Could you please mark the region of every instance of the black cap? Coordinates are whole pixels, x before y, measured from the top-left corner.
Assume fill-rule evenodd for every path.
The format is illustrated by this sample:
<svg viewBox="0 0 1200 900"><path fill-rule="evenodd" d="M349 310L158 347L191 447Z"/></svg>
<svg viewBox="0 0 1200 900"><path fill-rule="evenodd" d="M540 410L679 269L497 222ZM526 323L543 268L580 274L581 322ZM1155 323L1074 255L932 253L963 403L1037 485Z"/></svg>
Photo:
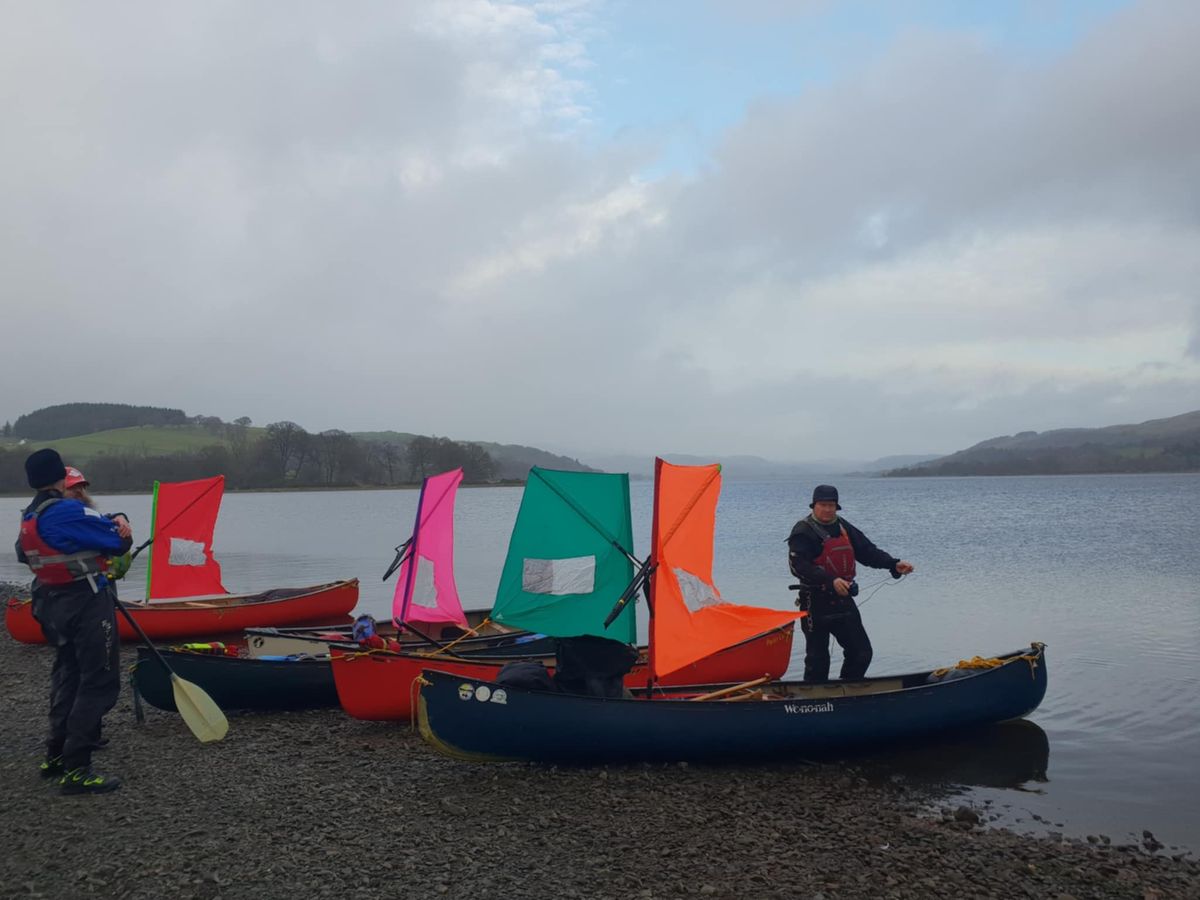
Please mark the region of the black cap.
<svg viewBox="0 0 1200 900"><path fill-rule="evenodd" d="M825 501L833 501L837 506L838 511L842 508L839 502L839 497L837 488L831 485L826 485L818 485L814 488L810 508L814 506L816 502Z"/></svg>
<svg viewBox="0 0 1200 900"><path fill-rule="evenodd" d="M50 448L43 448L32 453L25 461L25 468L29 486L36 490L50 486L65 478L66 470L61 457L58 452Z"/></svg>

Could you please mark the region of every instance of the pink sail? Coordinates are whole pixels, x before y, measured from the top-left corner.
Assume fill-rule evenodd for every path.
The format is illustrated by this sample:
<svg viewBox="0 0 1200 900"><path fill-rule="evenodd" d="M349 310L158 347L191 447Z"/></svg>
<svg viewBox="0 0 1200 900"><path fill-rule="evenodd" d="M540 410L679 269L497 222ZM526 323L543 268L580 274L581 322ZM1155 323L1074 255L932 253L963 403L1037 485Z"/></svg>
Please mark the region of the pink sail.
<svg viewBox="0 0 1200 900"><path fill-rule="evenodd" d="M399 570L393 605L393 617L396 622L452 622L466 628L466 620L458 594L454 576L453 552L454 548L454 506L457 489L463 478L463 470L459 468L427 478L423 482L409 551Z"/></svg>

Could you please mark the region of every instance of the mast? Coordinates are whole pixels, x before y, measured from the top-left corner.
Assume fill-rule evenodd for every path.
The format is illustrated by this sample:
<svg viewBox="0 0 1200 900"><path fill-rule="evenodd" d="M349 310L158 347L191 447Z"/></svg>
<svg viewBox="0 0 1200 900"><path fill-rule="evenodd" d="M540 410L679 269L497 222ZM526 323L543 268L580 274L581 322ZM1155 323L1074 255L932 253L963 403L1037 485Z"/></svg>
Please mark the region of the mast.
<svg viewBox="0 0 1200 900"><path fill-rule="evenodd" d="M652 699L655 674L655 602L656 596L654 584L658 561L659 536L660 528L660 503L661 475L663 459L655 457L655 470L654 493L652 505L652 523L650 552L648 559L648 579L646 592L648 615L647 699Z"/></svg>
<svg viewBox="0 0 1200 900"><path fill-rule="evenodd" d="M422 512L425 493L429 479L427 475L423 480L418 500L408 556L404 587L401 602L400 616L396 618L394 608L393 615L397 628L403 627L411 601L416 568L419 564L419 533L422 517Z"/></svg>
<svg viewBox="0 0 1200 900"><path fill-rule="evenodd" d="M155 479L153 488L150 530L150 539L143 546L138 548L138 552L147 544L151 544L155 536L157 521L157 508L160 482ZM151 599L152 572L153 552L147 560L147 567L145 598L147 602Z"/></svg>

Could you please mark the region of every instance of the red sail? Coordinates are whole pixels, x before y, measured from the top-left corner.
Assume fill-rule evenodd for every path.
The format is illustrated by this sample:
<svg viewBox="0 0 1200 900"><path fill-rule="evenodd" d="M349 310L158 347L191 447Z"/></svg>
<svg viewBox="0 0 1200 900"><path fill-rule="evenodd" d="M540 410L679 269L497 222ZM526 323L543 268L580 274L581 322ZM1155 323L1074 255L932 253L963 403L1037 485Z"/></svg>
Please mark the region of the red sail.
<svg viewBox="0 0 1200 900"><path fill-rule="evenodd" d="M168 599L228 593L221 582L220 565L212 555L212 540L223 492L224 476L187 482L155 484L154 506L147 593L147 599Z"/></svg>

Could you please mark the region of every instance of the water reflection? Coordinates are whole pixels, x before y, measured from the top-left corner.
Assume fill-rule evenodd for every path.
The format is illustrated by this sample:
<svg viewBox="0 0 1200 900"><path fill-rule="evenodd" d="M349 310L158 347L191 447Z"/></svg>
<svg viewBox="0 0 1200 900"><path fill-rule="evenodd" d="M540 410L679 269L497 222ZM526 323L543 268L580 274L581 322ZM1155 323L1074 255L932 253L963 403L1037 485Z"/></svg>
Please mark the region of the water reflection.
<svg viewBox="0 0 1200 900"><path fill-rule="evenodd" d="M857 766L867 776L934 787L985 787L1033 790L1030 786L1048 782L1049 740L1045 730L1030 720L1016 720L979 728L956 732L910 744L892 746L888 750L844 760Z"/></svg>

